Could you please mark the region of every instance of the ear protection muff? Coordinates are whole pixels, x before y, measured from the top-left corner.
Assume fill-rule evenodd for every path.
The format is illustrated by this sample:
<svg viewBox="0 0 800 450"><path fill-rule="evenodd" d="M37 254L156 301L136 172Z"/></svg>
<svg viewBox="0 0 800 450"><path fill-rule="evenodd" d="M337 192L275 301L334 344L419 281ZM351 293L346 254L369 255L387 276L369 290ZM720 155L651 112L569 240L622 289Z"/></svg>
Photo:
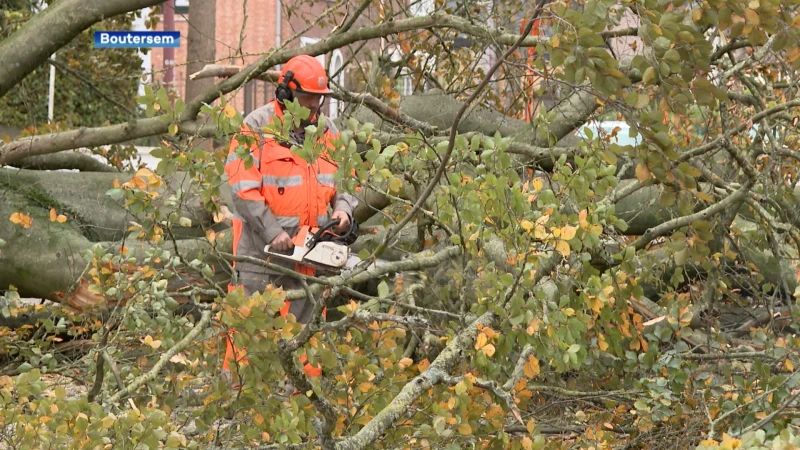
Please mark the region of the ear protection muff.
<svg viewBox="0 0 800 450"><path fill-rule="evenodd" d="M288 85L289 83L293 82L298 85L297 81L293 77L293 71L287 71L283 78L277 87L275 93L277 101L282 105L287 101L292 102L294 98L293 94L291 90Z"/></svg>

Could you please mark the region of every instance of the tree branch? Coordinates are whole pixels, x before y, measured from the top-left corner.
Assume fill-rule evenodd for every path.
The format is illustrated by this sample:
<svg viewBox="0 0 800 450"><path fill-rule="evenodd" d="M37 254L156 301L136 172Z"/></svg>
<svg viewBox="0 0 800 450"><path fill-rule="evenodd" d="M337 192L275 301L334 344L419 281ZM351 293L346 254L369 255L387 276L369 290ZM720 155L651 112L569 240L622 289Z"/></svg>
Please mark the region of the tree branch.
<svg viewBox="0 0 800 450"><path fill-rule="evenodd" d="M67 151L57 154L53 154L32 156L11 162L9 165L16 168L34 170L58 170L67 169L78 170L82 172L96 172L119 173L120 171L116 168L100 161L86 154L78 152Z"/></svg>
<svg viewBox="0 0 800 450"><path fill-rule="evenodd" d="M721 201L710 206L696 213L676 218L649 229L640 237L630 245L637 250L641 250L653 239L688 225L697 220L706 219L723 211L732 205L743 199L747 194L752 186L752 181L749 181L735 192Z"/></svg>
<svg viewBox="0 0 800 450"><path fill-rule="evenodd" d="M493 380L486 380L475 378L472 384L481 388L492 392L496 396L504 401L514 417L521 425L525 425L518 407L513 396L506 390L498 386L497 382ZM454 386L464 380L465 376L454 377L444 376L443 381L451 386Z"/></svg>
<svg viewBox="0 0 800 450"><path fill-rule="evenodd" d="M490 311L485 313L463 328L438 355L427 369L404 386L395 398L355 435L338 442L336 446L336 450L361 450L367 448L390 428L424 392L442 381L450 373L457 362L464 358L465 353L473 346L478 333L478 328L489 327L493 326L498 317L494 312ZM533 284L537 284L554 269L556 258L545 259L534 275ZM450 247L457 250L459 247Z"/></svg>
<svg viewBox="0 0 800 450"><path fill-rule="evenodd" d="M429 28L452 28L474 36L490 38L499 44L512 44L519 40L519 47L527 47L549 42L550 38L541 36L524 36L510 34L478 25L456 16L436 12L431 15L387 22L360 28L332 36L317 43L306 47L286 48L267 54L254 63L188 102L179 123L179 131L183 134L199 134L206 137L214 134L213 127L203 126L194 122L203 104L212 104L217 98L234 90L251 79L265 72L270 68L300 54L319 55L359 41L384 37L406 31ZM0 146L0 166L5 165L17 158L50 153L82 147L91 147L124 142L135 139L167 133L170 123L159 116L105 127L86 128L25 138ZM133 0L111 0L107 4L129 3ZM71 5L82 0L71 0L59 5ZM134 0L141 3L160 3L153 0ZM2 56L7 42L0 45L0 56ZM58 8L49 8L44 14L52 13ZM53 52L49 50L42 62ZM26 42L25 54L29 54Z"/></svg>
<svg viewBox="0 0 800 450"><path fill-rule="evenodd" d="M144 384L155 379L164 365L175 355L190 345L195 344L195 339L208 324L211 318L211 311L207 309L201 313L201 318L189 332L178 342L172 347L161 355L159 359L148 372L138 377L130 384L119 391L108 399L107 403L112 404L116 403L123 397L131 393Z"/></svg>
<svg viewBox="0 0 800 450"><path fill-rule="evenodd" d="M368 324L374 322L393 322L404 325L407 327L429 327L428 321L423 318L414 316L402 316L393 314L381 313L373 313L360 309L355 311L353 315L334 322L326 323L320 327L319 331L326 332L340 330L344 330L356 323L363 323Z"/></svg>
<svg viewBox="0 0 800 450"><path fill-rule="evenodd" d="M405 385L394 399L369 422L354 435L341 441L336 444L336 450L361 450L367 448L388 430L424 392L442 381L444 376L450 372L455 363L463 358L463 353L471 348L477 335L478 326L490 327L497 317L493 312L487 312L466 327L453 338L426 370Z"/></svg>

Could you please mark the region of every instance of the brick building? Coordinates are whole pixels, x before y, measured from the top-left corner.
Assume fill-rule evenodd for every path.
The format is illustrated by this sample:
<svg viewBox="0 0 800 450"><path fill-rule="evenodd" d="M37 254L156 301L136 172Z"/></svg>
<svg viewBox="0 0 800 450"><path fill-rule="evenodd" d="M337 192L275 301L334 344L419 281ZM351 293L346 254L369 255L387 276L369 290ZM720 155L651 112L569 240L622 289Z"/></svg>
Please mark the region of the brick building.
<svg viewBox="0 0 800 450"><path fill-rule="evenodd" d="M267 52L280 46L298 32L307 26L301 15L293 14L291 18L287 18L286 7L280 0L248 0L245 5L245 0L216 0L216 63L246 66L256 61ZM181 33L181 47L174 49L174 63L172 88L184 99L187 64L187 43L189 28L188 11L191 6L189 0L175 0L174 28ZM228 94L227 99L240 111L246 113L274 99L274 85L258 80L252 80L235 94ZM148 60L144 63L152 74L151 83L163 85L165 73L163 55L164 49L155 48L150 50ZM315 27L310 29L289 46L312 44L328 34L328 30ZM317 57L327 67L330 62L329 73L335 73L344 64L344 56L340 50ZM318 2L312 5L303 5L303 12L306 17L321 14L328 6L327 2ZM330 117L335 117L340 108L334 99L332 104L324 104L324 111ZM335 79L340 85L344 83L345 70ZM158 30L163 30L163 17L158 26Z"/></svg>

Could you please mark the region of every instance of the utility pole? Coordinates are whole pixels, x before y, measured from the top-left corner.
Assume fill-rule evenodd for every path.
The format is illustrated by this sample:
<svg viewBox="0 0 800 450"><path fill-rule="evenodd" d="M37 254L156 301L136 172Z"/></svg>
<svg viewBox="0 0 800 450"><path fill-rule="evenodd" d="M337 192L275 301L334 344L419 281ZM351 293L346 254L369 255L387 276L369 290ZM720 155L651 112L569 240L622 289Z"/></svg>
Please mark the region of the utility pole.
<svg viewBox="0 0 800 450"><path fill-rule="evenodd" d="M165 69L164 81L168 88L173 86L173 68L175 63L174 56L174 48L168 48L163 48L163 66ZM174 0L168 0L163 3L164 31L170 32L174 31Z"/></svg>
<svg viewBox="0 0 800 450"><path fill-rule="evenodd" d="M50 63L48 95L48 124L53 123L54 109L54 95L55 73L55 66ZM32 6L32 11L37 14L43 12L47 8L48 4L42 1L41 5L35 2ZM50 61L54 61L56 55L54 52L50 57Z"/></svg>

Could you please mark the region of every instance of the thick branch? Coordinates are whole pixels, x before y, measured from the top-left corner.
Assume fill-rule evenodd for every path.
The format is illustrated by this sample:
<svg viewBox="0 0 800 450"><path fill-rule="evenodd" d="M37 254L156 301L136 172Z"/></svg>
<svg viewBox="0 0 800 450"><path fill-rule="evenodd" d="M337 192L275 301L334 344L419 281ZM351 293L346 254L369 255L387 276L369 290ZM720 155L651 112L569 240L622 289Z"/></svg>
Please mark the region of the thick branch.
<svg viewBox="0 0 800 450"><path fill-rule="evenodd" d="M639 250L645 247L655 237L662 236L675 230L688 225L697 220L707 219L723 211L744 198L751 187L751 183L747 183L734 193L721 201L710 206L696 213L676 218L663 223L655 227L648 229L641 237L631 244L635 248Z"/></svg>
<svg viewBox="0 0 800 450"><path fill-rule="evenodd" d="M104 127L82 128L61 132L28 137L16 140L0 147L0 166L10 164L27 157L55 153L60 151L85 147L95 147L110 144L121 143L140 138L166 133L171 123L158 116L149 119L135 120L124 123ZM179 123L179 129L183 134L199 135L207 137L215 133L214 127L190 121Z"/></svg>
<svg viewBox="0 0 800 450"><path fill-rule="evenodd" d="M64 152L57 154L41 155L28 157L11 163L10 166L22 169L39 170L60 170L64 169L77 170L84 172L98 172L119 173L119 170L88 155L77 152Z"/></svg>
<svg viewBox="0 0 800 450"><path fill-rule="evenodd" d="M319 330L324 332L338 330L344 330L356 323L360 323L369 324L373 322L393 322L404 325L407 327L429 327L428 321L423 318L414 316L402 316L393 314L381 313L372 313L362 310L356 310L353 315L334 322L324 324Z"/></svg>
<svg viewBox="0 0 800 450"><path fill-rule="evenodd" d="M200 70L190 75L190 79L194 80L213 77L228 78L238 73L243 69L242 66L234 65L211 64L207 64ZM280 75L280 71L270 70L252 78L268 82L276 82Z"/></svg>

